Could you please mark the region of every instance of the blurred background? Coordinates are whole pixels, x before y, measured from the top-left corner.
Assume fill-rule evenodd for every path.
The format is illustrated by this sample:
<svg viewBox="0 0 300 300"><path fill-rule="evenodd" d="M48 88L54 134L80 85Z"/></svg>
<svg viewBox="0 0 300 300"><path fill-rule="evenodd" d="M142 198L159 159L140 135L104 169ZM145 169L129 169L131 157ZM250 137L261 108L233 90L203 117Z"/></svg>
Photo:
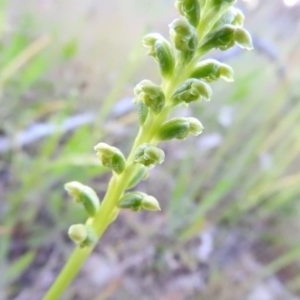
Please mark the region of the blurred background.
<svg viewBox="0 0 300 300"><path fill-rule="evenodd" d="M206 127L201 137L161 144L167 155L164 164L153 169L148 180L141 183L139 189L155 196L161 202L162 212L158 213L124 211L108 230L76 279L65 294L63 299L162 300L288 300L300 299L300 104L300 4L298 0L238 1L246 16L246 27L253 35L255 50L247 53L236 48L226 52L216 51L211 56L231 65L235 71L235 82L230 84L219 81L212 84L214 94L210 103L194 103L183 114L198 117ZM67 196L63 190L64 182L78 180L95 188L100 196L104 195L110 175L99 163L92 147L101 141L118 146L127 154L138 129L136 111L132 102L133 88L142 78L159 82L158 69L141 44L142 35L152 31L168 35L168 24L178 15L173 0L82 1L16 0L0 0L0 279L0 299L41 299L69 256L74 246L67 236L68 226L85 220L85 214Z"/></svg>

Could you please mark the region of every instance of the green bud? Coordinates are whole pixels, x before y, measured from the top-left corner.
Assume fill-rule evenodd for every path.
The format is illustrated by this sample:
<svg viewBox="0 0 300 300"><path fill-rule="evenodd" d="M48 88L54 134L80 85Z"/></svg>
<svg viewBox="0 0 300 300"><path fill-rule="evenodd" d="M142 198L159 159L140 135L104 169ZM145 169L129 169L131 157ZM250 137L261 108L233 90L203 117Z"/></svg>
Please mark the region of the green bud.
<svg viewBox="0 0 300 300"><path fill-rule="evenodd" d="M137 100L136 102L138 109L138 114L140 125L143 125L147 118L148 114L148 108L145 103L141 100Z"/></svg>
<svg viewBox="0 0 300 300"><path fill-rule="evenodd" d="M141 208L145 210L154 211L160 211L161 209L159 203L155 197L148 195L144 194L146 195L142 198Z"/></svg>
<svg viewBox="0 0 300 300"><path fill-rule="evenodd" d="M234 34L235 27L231 25L226 25L222 27L214 31L213 31L205 37L202 43L200 50L202 52L206 52L210 50L211 49L216 48L222 50L226 50L234 46L235 45Z"/></svg>
<svg viewBox="0 0 300 300"><path fill-rule="evenodd" d="M78 245L81 247L89 247L94 245L97 241L97 236L94 230L91 226L82 224L76 224L69 227L68 234L71 240L72 240Z"/></svg>
<svg viewBox="0 0 300 300"><path fill-rule="evenodd" d="M149 169L143 165L139 165L139 169L135 172L134 173L131 178L127 187L127 189L130 189L134 187L142 180L146 179L145 176L147 176L149 172Z"/></svg>
<svg viewBox="0 0 300 300"><path fill-rule="evenodd" d="M68 234L70 238L71 239L76 243L78 244L82 242L86 239L88 235L87 230L84 224L77 224L71 226L68 231Z"/></svg>
<svg viewBox="0 0 300 300"><path fill-rule="evenodd" d="M93 148L96 150L96 154L100 159L102 165L107 167L113 170L115 173L120 174L124 171L126 163L125 159L123 155L120 150L105 143L99 143Z"/></svg>
<svg viewBox="0 0 300 300"><path fill-rule="evenodd" d="M176 103L178 103L183 102L188 103L202 99L209 100L212 94L212 91L209 85L208 85L202 81L194 78L190 78L185 81L180 85L175 90L171 97L172 100Z"/></svg>
<svg viewBox="0 0 300 300"><path fill-rule="evenodd" d="M200 52L204 53L208 51L213 48L216 48L222 50L226 50L232 47L236 44L242 48L249 50L253 49L251 37L249 33L244 29L240 27L236 27L232 25L224 25L224 26L212 32L206 36L200 48Z"/></svg>
<svg viewBox="0 0 300 300"><path fill-rule="evenodd" d="M176 138L177 139L183 139L187 137L189 133L190 134L197 136L198 135L203 131L203 126L200 121L195 118L191 117L187 118L175 118L170 120L163 124L159 131L158 130L157 139L160 140L168 140Z"/></svg>
<svg viewBox="0 0 300 300"><path fill-rule="evenodd" d="M77 203L82 203L89 216L94 216L99 209L100 205L100 201L95 191L91 188L76 181L71 182L67 183L64 186L69 195L72 196Z"/></svg>
<svg viewBox="0 0 300 300"><path fill-rule="evenodd" d="M164 37L159 34L155 33L151 33L153 34L149 34L144 37L142 42L145 47L149 48L148 55L153 56L154 58L159 64L161 70L162 76L167 78L172 75L174 67L174 56L171 45L170 44Z"/></svg>
<svg viewBox="0 0 300 300"><path fill-rule="evenodd" d="M234 80L233 77L233 69L229 66L225 64L221 63L216 60L212 59L208 59L198 63L195 67L191 75L191 77L204 79L209 82L214 81L220 78L221 78L228 82L232 82Z"/></svg>
<svg viewBox="0 0 300 300"><path fill-rule="evenodd" d="M164 123L157 133L157 138L160 140L182 139L186 138L187 137L189 133L190 125L189 121L185 118L174 118Z"/></svg>
<svg viewBox="0 0 300 300"><path fill-rule="evenodd" d="M139 192L130 192L126 194L119 200L118 205L119 208L131 209L135 211L137 211L141 209L141 205L143 197L143 193Z"/></svg>
<svg viewBox="0 0 300 300"><path fill-rule="evenodd" d="M195 27L198 25L200 17L200 5L198 0L177 0L175 3L175 5L178 9L180 14L185 17L186 17L189 22Z"/></svg>
<svg viewBox="0 0 300 300"><path fill-rule="evenodd" d="M161 164L164 160L165 155L163 150L159 149L159 148L146 143L145 143L140 146L137 149L134 156L134 160L135 162L143 164L145 166L149 166L159 164Z"/></svg>
<svg viewBox="0 0 300 300"><path fill-rule="evenodd" d="M165 96L161 87L155 84L149 80L143 80L135 87L134 92L137 97L135 100L136 103L138 100L142 100L155 114L157 114L161 112L165 104Z"/></svg>
<svg viewBox="0 0 300 300"><path fill-rule="evenodd" d="M195 52L197 45L197 36L195 30L195 28L191 25L190 25L186 19L176 19L169 25L170 29L170 35L175 47L178 51L181 51L182 57L183 57L185 61L189 61L193 56Z"/></svg>
<svg viewBox="0 0 300 300"><path fill-rule="evenodd" d="M214 25L213 29L216 29L225 25L229 25L242 26L244 21L244 16L241 10L238 9L233 7L230 7L221 17L218 22Z"/></svg>
<svg viewBox="0 0 300 300"><path fill-rule="evenodd" d="M190 118L187 118L190 124L190 128L189 133L195 136L197 136L202 133L202 132L204 128L202 124L198 119L192 117L188 117Z"/></svg>
<svg viewBox="0 0 300 300"><path fill-rule="evenodd" d="M242 49L251 50L253 49L252 40L251 36L248 31L240 27L237 27L235 30L234 34L234 38L237 45L241 47Z"/></svg>
<svg viewBox="0 0 300 300"><path fill-rule="evenodd" d="M155 211L160 210L160 207L158 201L153 197L141 192L132 192L125 194L119 201L118 206L119 208L123 208L130 209L134 211L138 211L142 209L146 210Z"/></svg>

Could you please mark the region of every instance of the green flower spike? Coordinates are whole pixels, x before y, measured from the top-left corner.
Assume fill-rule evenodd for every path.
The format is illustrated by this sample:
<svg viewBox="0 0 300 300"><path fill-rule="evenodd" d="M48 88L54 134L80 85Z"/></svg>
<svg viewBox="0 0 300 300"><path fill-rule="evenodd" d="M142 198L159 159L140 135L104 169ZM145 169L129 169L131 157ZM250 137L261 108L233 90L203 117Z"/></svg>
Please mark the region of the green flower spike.
<svg viewBox="0 0 300 300"><path fill-rule="evenodd" d="M105 143L99 143L93 148L96 150L96 154L99 158L103 166L105 166L109 168L115 172L115 173L120 174L122 173L125 167L126 162L124 157L120 150Z"/></svg>
<svg viewBox="0 0 300 300"><path fill-rule="evenodd" d="M149 80L143 80L135 87L134 92L137 97L134 101L136 104L140 100L142 100L145 104L148 107L156 114L160 113L163 108L164 108L165 102L165 96L160 86L159 86L155 84Z"/></svg>
<svg viewBox="0 0 300 300"><path fill-rule="evenodd" d="M99 209L100 207L100 201L95 191L91 188L76 181L71 182L67 183L64 186L69 195L73 197L74 201L78 203L82 203L85 209L89 216L94 216Z"/></svg>
<svg viewBox="0 0 300 300"><path fill-rule="evenodd" d="M144 46L148 48L149 48L148 55L153 56L153 57L159 64L161 72L163 77L167 78L171 76L173 72L175 63L174 60L174 56L172 48L169 42L161 35L157 33L153 33L145 36L142 41Z"/></svg>

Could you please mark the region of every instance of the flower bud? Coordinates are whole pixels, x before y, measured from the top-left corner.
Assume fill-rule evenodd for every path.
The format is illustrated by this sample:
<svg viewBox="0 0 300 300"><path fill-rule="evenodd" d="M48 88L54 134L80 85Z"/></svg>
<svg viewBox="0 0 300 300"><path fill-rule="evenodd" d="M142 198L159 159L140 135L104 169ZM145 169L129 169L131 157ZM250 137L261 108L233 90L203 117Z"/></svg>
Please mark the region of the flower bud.
<svg viewBox="0 0 300 300"><path fill-rule="evenodd" d="M197 45L197 36L195 30L195 28L189 24L187 20L183 19L176 19L169 25L170 29L170 35L176 49L182 52L182 56L184 60L189 61L193 56L195 52Z"/></svg>
<svg viewBox="0 0 300 300"><path fill-rule="evenodd" d="M143 165L139 165L139 169L133 174L131 179L130 180L128 184L127 189L130 189L134 187L142 180L146 179L145 177L148 175L149 171L150 170Z"/></svg>
<svg viewBox="0 0 300 300"><path fill-rule="evenodd" d="M151 33L153 34L149 34L144 37L142 42L145 47L149 48L148 54L154 57L154 58L159 64L161 70L162 76L167 78L171 75L172 75L174 67L174 56L171 45L170 44L164 37L159 34L155 33Z"/></svg>
<svg viewBox="0 0 300 300"><path fill-rule="evenodd" d="M141 208L145 210L154 211L160 211L161 209L159 203L155 197L148 195L144 194L146 195L142 198Z"/></svg>
<svg viewBox="0 0 300 300"><path fill-rule="evenodd" d="M190 124L190 126L189 133L195 136L197 136L202 133L202 132L204 128L202 124L198 119L192 117L188 117L190 118L187 118Z"/></svg>
<svg viewBox="0 0 300 300"><path fill-rule="evenodd" d="M141 205L143 196L143 193L139 192L130 192L126 194L119 200L118 205L119 208L131 209L135 211L137 211L141 209Z"/></svg>
<svg viewBox="0 0 300 300"><path fill-rule="evenodd" d="M233 7L230 7L221 17L218 22L214 25L213 29L216 29L221 27L225 25L229 25L242 26L244 22L244 16L241 10Z"/></svg>
<svg viewBox="0 0 300 300"><path fill-rule="evenodd" d="M159 164L161 164L164 160L165 155L163 150L159 149L159 148L146 143L145 143L140 146L137 149L135 153L134 160L135 162L143 164L145 166L149 166Z"/></svg>
<svg viewBox="0 0 300 300"><path fill-rule="evenodd" d="M144 102L140 100L137 100L136 102L138 109L138 113L139 121L140 125L143 125L147 118L148 114L148 108Z"/></svg>
<svg viewBox="0 0 300 300"><path fill-rule="evenodd" d="M160 86L159 86L155 84L149 80L143 80L135 87L134 92L137 97L135 101L141 100L156 114L160 113L163 108L165 104L165 96Z"/></svg>
<svg viewBox="0 0 300 300"><path fill-rule="evenodd" d="M213 31L205 37L200 49L201 52L206 52L214 48L216 48L222 50L226 50L234 46L235 44L234 35L235 27L231 25L226 25L222 27L214 31Z"/></svg>
<svg viewBox="0 0 300 300"><path fill-rule="evenodd" d="M64 186L69 195L73 197L75 202L80 203L82 203L85 209L89 216L94 216L99 209L100 205L100 201L95 191L89 187L80 183L80 182L73 181L73 182L66 183Z"/></svg>
<svg viewBox="0 0 300 300"><path fill-rule="evenodd" d="M189 133L190 125L189 121L185 118L174 118L164 123L159 130L157 134L157 138L160 140L170 140L175 138L178 139L183 139L187 137Z"/></svg>
<svg viewBox="0 0 300 300"><path fill-rule="evenodd" d="M212 32L206 36L200 48L200 52L204 53L208 51L213 48L216 48L222 50L226 50L232 47L236 44L242 48L249 50L253 49L251 37L249 33L244 29L240 27L236 27L232 25L224 25L224 26Z"/></svg>
<svg viewBox="0 0 300 300"><path fill-rule="evenodd" d="M120 150L105 143L99 143L93 148L96 150L96 154L100 159L102 165L107 167L113 170L116 174L121 174L125 168L126 162L124 157Z"/></svg>
<svg viewBox="0 0 300 300"><path fill-rule="evenodd" d="M175 3L175 5L178 9L180 14L186 18L189 22L191 24L195 27L198 25L200 17L200 5L198 0L177 0Z"/></svg>
<svg viewBox="0 0 300 300"><path fill-rule="evenodd" d="M87 247L92 246L95 244L97 240L97 236L94 230L91 226L82 224L76 224L69 227L68 234L71 240L73 240L75 243L81 247Z"/></svg>
<svg viewBox="0 0 300 300"><path fill-rule="evenodd" d="M240 27L237 27L235 30L234 35L234 39L237 45L241 47L242 49L251 50L253 49L252 40L251 36L248 31Z"/></svg>
<svg viewBox="0 0 300 300"><path fill-rule="evenodd" d="M146 210L155 211L160 210L160 207L158 201L153 197L141 192L131 192L126 194L119 200L118 207L121 208L125 208L130 209L134 211L138 211L142 209Z"/></svg>
<svg viewBox="0 0 300 300"><path fill-rule="evenodd" d="M214 81L220 78L221 78L228 82L232 82L234 80L233 77L233 69L229 66L225 64L221 63L216 60L212 59L208 59L198 63L195 67L191 75L191 77L204 79L208 82Z"/></svg>
<svg viewBox="0 0 300 300"><path fill-rule="evenodd" d="M180 85L175 90L171 97L171 98L175 103L186 102L184 103L189 103L194 101L201 100L203 97L205 100L209 100L212 94L212 91L209 85L208 85L202 81L194 78L190 78L185 81Z"/></svg>

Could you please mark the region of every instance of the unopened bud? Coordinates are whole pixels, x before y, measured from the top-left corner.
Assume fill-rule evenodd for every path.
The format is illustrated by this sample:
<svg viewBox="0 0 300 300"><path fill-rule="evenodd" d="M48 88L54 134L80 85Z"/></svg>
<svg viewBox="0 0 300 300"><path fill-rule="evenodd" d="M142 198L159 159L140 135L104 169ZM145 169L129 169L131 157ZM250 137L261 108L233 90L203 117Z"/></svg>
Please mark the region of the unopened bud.
<svg viewBox="0 0 300 300"><path fill-rule="evenodd" d="M135 162L143 164L145 166L149 166L153 165L160 164L164 161L164 157L165 157L164 151L155 146L150 145L150 144L145 143L140 146L137 149L135 154L134 159Z"/></svg>
<svg viewBox="0 0 300 300"><path fill-rule="evenodd" d="M209 82L214 81L220 78L221 78L228 82L232 82L234 80L233 77L233 69L229 66L218 61L213 59L208 59L198 63L195 67L191 75L191 77L204 79Z"/></svg>
<svg viewBox="0 0 300 300"><path fill-rule="evenodd" d="M176 88L172 96L171 97L174 102L177 103L183 102L188 103L195 101L200 100L203 98L205 100L209 100L212 94L212 91L209 85L208 85L202 81L194 78L190 78L183 82L180 86Z"/></svg>
<svg viewBox="0 0 300 300"><path fill-rule="evenodd" d="M156 114L160 113L163 108L165 104L165 96L161 87L155 84L149 80L143 80L135 87L134 92L137 97L135 101L141 100Z"/></svg>
<svg viewBox="0 0 300 300"><path fill-rule="evenodd" d="M82 224L76 224L69 227L68 234L71 240L72 240L78 245L81 247L88 247L92 246L96 243L97 239L97 236L94 230L91 226Z"/></svg>
<svg viewBox="0 0 300 300"><path fill-rule="evenodd" d="M174 118L164 123L159 130L157 134L157 138L160 140L183 139L187 137L189 133L190 125L189 121L185 118Z"/></svg>
<svg viewBox="0 0 300 300"><path fill-rule="evenodd" d="M177 0L175 3L175 5L178 9L180 14L185 17L186 17L189 22L195 27L198 25L200 17L200 4L198 0Z"/></svg>
<svg viewBox="0 0 300 300"><path fill-rule="evenodd" d="M122 173L125 167L126 163L125 159L123 155L120 150L105 143L99 143L93 148L96 150L96 154L99 158L103 166L105 166L109 168L115 172L115 173L120 174Z"/></svg>
<svg viewBox="0 0 300 300"><path fill-rule="evenodd" d="M142 209L152 211L160 211L161 209L159 203L155 197L148 195L144 194L146 195L142 198L142 202L141 205Z"/></svg>
<svg viewBox="0 0 300 300"><path fill-rule="evenodd" d="M242 49L251 50L253 49L252 40L251 36L248 31L240 27L237 27L235 30L234 35L234 39L237 45L241 47Z"/></svg>
<svg viewBox="0 0 300 300"><path fill-rule="evenodd" d="M226 25L242 26L244 21L244 16L241 10L234 7L230 7L221 17L217 23L215 24L213 28L216 29Z"/></svg>
<svg viewBox="0 0 300 300"><path fill-rule="evenodd" d="M206 36L199 50L204 53L208 51L213 48L216 48L222 50L226 50L232 47L236 44L242 48L249 50L253 49L251 37L249 33L244 29L240 27L236 27L232 25L224 25L224 26L212 32Z"/></svg>
<svg viewBox="0 0 300 300"><path fill-rule="evenodd" d="M235 45L234 34L235 27L231 25L224 25L224 26L214 31L213 31L205 37L200 48L200 51L205 52L206 52L214 48L216 48L222 50L226 50L234 46Z"/></svg>
<svg viewBox="0 0 300 300"><path fill-rule="evenodd" d="M76 181L71 182L67 183L64 186L69 195L73 197L74 201L78 203L82 203L85 209L89 216L94 216L99 209L100 205L100 201L95 191L91 188Z"/></svg>
<svg viewBox="0 0 300 300"><path fill-rule="evenodd" d="M160 210L160 207L158 201L152 196L150 196L142 192L131 192L126 194L119 200L118 207L121 208L125 208L130 209L134 211L138 211L142 209L146 210L155 211Z"/></svg>
<svg viewBox="0 0 300 300"><path fill-rule="evenodd" d="M192 117L188 117L190 118L187 118L190 124L190 126L189 133L195 136L197 136L202 133L202 132L204 128L202 124L198 119Z"/></svg>
<svg viewBox="0 0 300 300"><path fill-rule="evenodd" d="M141 205L143 196L143 193L139 192L130 192L126 194L119 200L118 205L119 208L130 209L137 211L141 209Z"/></svg>
<svg viewBox="0 0 300 300"><path fill-rule="evenodd" d="M183 19L177 19L175 20L169 25L170 29L170 36L177 50L181 51L181 56L187 61L189 61L193 56L195 52L197 45L197 36L195 30L193 26L189 24L187 20L182 18Z"/></svg>
<svg viewBox="0 0 300 300"><path fill-rule="evenodd" d="M146 35L143 39L143 45L149 49L148 53L149 55L154 57L154 58L159 64L161 70L162 76L167 78L172 75L174 67L174 56L171 45L170 44L164 37L159 34L155 33L154 33Z"/></svg>

